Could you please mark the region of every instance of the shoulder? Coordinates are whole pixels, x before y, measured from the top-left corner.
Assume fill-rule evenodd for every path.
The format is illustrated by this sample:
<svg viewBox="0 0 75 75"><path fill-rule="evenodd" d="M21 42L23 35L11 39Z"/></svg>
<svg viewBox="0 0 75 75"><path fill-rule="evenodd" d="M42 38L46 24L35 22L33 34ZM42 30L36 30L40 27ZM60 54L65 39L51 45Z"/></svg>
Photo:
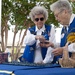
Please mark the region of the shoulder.
<svg viewBox="0 0 75 75"><path fill-rule="evenodd" d="M35 26L31 27L27 30L31 31L35 31Z"/></svg>
<svg viewBox="0 0 75 75"><path fill-rule="evenodd" d="M32 34L36 35L35 28L35 26L31 27L28 29L30 32Z"/></svg>
<svg viewBox="0 0 75 75"><path fill-rule="evenodd" d="M51 25L47 24L45 24L45 27L53 27Z"/></svg>
<svg viewBox="0 0 75 75"><path fill-rule="evenodd" d="M46 24L45 27L47 30L50 30L52 26L48 24Z"/></svg>

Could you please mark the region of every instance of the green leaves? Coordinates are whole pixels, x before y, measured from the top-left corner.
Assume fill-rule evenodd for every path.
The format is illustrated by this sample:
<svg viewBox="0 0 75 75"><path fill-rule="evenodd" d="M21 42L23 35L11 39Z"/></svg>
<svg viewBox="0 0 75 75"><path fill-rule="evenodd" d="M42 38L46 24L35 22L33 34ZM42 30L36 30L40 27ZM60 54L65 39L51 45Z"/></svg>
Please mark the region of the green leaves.
<svg viewBox="0 0 75 75"><path fill-rule="evenodd" d="M14 24L20 26L25 26L22 28L26 28L26 26L30 23L34 25L32 21L26 17L29 16L30 10L36 5L41 5L45 6L45 7L48 11L49 15L48 19L46 23L49 24L54 24L57 28L59 25L57 21L56 22L54 15L50 10L50 4L51 4L57 0L42 0L44 1L40 0L2 0L2 18L3 20L7 19L7 22L9 20L12 25ZM73 7L73 11L75 14L75 2L72 3L71 1L71 3Z"/></svg>

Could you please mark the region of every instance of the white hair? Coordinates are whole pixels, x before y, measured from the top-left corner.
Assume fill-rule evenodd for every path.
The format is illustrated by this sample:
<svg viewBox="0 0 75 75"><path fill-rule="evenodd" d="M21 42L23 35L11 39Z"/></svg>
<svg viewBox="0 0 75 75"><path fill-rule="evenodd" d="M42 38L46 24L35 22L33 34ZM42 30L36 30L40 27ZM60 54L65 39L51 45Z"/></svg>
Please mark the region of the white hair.
<svg viewBox="0 0 75 75"><path fill-rule="evenodd" d="M71 5L68 0L59 0L54 3L50 5L50 6L51 11L55 12L53 11L58 10L60 11L65 9L68 10L69 13L72 13L72 9Z"/></svg>
<svg viewBox="0 0 75 75"><path fill-rule="evenodd" d="M47 9L43 6L35 6L31 11L29 15L32 21L34 20L35 15L40 15L40 14L44 15L44 17L47 21L48 17L48 13Z"/></svg>

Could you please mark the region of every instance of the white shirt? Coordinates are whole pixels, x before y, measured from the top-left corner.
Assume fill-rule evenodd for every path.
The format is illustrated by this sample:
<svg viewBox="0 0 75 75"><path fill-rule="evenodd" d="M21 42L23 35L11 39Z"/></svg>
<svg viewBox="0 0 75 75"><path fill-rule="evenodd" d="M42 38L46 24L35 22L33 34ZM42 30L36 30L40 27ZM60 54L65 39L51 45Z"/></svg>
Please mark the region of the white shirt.
<svg viewBox="0 0 75 75"><path fill-rule="evenodd" d="M48 63L53 61L53 57L52 52L53 49L50 47L48 48L47 53L44 60L43 59L41 54L41 50L39 44L39 40L36 40L35 37L37 35L41 35L41 33L45 30L45 26L43 24L43 27L39 30L36 25L35 31L38 33L35 35L31 34L29 30L27 30L27 33L25 37L25 44L32 45L36 42L36 48L35 52L34 63L37 63L43 61L44 63ZM50 42L54 43L55 41L55 30L52 26L51 28L49 40Z"/></svg>

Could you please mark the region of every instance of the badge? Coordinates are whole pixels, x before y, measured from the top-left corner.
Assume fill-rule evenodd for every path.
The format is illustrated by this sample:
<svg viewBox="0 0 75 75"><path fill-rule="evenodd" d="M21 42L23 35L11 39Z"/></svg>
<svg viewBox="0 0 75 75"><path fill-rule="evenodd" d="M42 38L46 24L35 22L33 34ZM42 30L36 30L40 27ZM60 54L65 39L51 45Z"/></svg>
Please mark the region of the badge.
<svg viewBox="0 0 75 75"><path fill-rule="evenodd" d="M63 38L65 34L63 32L61 35L61 40Z"/></svg>
<svg viewBox="0 0 75 75"><path fill-rule="evenodd" d="M34 50L34 48L32 47L30 47L30 50Z"/></svg>

